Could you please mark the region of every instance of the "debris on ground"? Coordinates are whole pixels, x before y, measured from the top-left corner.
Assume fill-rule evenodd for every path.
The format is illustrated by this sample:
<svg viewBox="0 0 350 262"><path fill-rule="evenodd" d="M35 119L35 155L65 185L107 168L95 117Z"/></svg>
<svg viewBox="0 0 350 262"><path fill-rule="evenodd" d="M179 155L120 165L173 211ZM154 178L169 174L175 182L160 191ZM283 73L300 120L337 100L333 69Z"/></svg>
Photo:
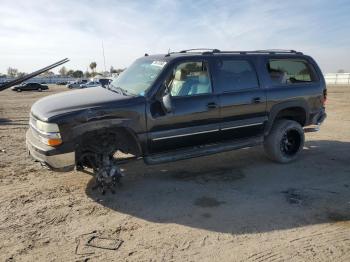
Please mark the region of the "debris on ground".
<svg viewBox="0 0 350 262"><path fill-rule="evenodd" d="M289 204L302 204L304 200L303 194L298 190L293 188L290 188L284 191L281 191L285 196L286 199Z"/></svg>
<svg viewBox="0 0 350 262"><path fill-rule="evenodd" d="M112 236L109 234L105 234L96 230L89 233L79 236L76 241L77 243L75 253L78 255L89 255L94 254L96 253L98 249L109 250L115 250L119 249L123 242L124 241L120 239L116 236Z"/></svg>

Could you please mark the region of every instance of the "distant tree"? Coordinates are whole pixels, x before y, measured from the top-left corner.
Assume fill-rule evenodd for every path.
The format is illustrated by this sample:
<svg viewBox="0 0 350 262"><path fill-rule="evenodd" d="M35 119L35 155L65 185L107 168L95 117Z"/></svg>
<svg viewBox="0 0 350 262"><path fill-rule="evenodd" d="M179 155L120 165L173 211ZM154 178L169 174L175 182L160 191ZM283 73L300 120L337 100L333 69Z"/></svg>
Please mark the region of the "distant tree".
<svg viewBox="0 0 350 262"><path fill-rule="evenodd" d="M117 70L113 68L115 67L111 66L110 69L110 74L114 74L117 73Z"/></svg>
<svg viewBox="0 0 350 262"><path fill-rule="evenodd" d="M17 76L18 73L18 69L9 67L7 70L7 74L8 76L13 78Z"/></svg>
<svg viewBox="0 0 350 262"><path fill-rule="evenodd" d="M18 72L17 75L17 77L22 77L26 75L26 73L24 72Z"/></svg>
<svg viewBox="0 0 350 262"><path fill-rule="evenodd" d="M68 70L66 74L67 76L72 77L73 77L74 71L75 70Z"/></svg>
<svg viewBox="0 0 350 262"><path fill-rule="evenodd" d="M123 70L124 72L126 68L122 68L124 69L116 69L116 73L119 74L123 72Z"/></svg>
<svg viewBox="0 0 350 262"><path fill-rule="evenodd" d="M89 66L93 73L94 71L95 73L96 66L97 68L97 63L95 62L91 62Z"/></svg>
<svg viewBox="0 0 350 262"><path fill-rule="evenodd" d="M76 78L81 78L85 75L84 74L81 70L77 70L73 72L73 77Z"/></svg>
<svg viewBox="0 0 350 262"><path fill-rule="evenodd" d="M85 71L84 76L86 78L91 78L92 76L90 72L89 71Z"/></svg>
<svg viewBox="0 0 350 262"><path fill-rule="evenodd" d="M41 76L48 77L54 76L54 73L51 71L45 71L47 72L43 72L41 75Z"/></svg>
<svg viewBox="0 0 350 262"><path fill-rule="evenodd" d="M61 76L66 76L67 74L67 70L65 66L64 66L60 68L59 73Z"/></svg>
<svg viewBox="0 0 350 262"><path fill-rule="evenodd" d="M339 73L345 73L345 70L344 69L340 69L336 72Z"/></svg>

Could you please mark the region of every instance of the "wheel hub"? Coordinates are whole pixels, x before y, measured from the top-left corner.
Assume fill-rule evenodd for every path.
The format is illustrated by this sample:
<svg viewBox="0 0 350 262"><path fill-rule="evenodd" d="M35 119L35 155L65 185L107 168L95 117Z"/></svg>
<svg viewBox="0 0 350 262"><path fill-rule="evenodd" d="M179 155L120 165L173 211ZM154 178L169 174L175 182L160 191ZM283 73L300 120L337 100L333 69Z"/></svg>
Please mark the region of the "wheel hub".
<svg viewBox="0 0 350 262"><path fill-rule="evenodd" d="M280 146L281 150L285 155L290 156L291 156L297 153L300 147L301 141L300 135L298 131L293 129L290 129L285 132L282 138Z"/></svg>

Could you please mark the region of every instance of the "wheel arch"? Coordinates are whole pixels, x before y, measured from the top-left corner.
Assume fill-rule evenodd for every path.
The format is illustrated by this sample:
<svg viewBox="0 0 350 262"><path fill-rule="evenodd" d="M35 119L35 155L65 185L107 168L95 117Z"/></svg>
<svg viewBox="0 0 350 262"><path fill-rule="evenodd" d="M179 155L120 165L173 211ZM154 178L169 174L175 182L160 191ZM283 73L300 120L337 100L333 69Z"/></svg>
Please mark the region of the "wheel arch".
<svg viewBox="0 0 350 262"><path fill-rule="evenodd" d="M77 140L76 147L76 151L79 151L79 149L83 148L86 143L90 143L92 141L98 141L99 137L106 135L113 136L118 143L116 146L122 147L117 149L119 149L125 153L129 153L137 157L142 156L143 153L142 148L137 135L130 127L123 125L122 121L118 124L114 123L114 124L105 125L101 123L82 127L75 129L74 140Z"/></svg>
<svg viewBox="0 0 350 262"><path fill-rule="evenodd" d="M301 100L303 101L292 101L279 104L273 106L270 111L269 115L269 119L265 127L264 134L264 135L268 135L275 121L279 119L288 119L293 120L297 122L302 126L305 126L309 121L309 108L306 102L307 101Z"/></svg>

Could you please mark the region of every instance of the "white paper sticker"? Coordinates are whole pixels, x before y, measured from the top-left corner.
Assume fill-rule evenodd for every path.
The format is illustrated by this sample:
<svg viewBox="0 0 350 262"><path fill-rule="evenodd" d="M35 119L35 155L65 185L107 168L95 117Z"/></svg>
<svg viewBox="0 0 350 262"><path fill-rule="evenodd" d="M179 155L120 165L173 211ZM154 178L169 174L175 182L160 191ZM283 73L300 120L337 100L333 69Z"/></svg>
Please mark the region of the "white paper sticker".
<svg viewBox="0 0 350 262"><path fill-rule="evenodd" d="M151 65L160 67L164 67L166 63L165 61L153 61Z"/></svg>

